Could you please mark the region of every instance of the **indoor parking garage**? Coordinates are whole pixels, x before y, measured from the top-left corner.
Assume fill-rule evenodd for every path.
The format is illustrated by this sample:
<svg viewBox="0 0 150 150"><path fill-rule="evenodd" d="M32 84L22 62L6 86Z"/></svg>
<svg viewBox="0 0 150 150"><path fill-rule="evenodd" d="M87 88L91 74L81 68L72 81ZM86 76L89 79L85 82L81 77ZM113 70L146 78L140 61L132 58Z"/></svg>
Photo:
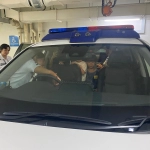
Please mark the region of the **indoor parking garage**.
<svg viewBox="0 0 150 150"><path fill-rule="evenodd" d="M150 149L150 64L150 0L0 0L0 150L85 150L133 150Z"/></svg>

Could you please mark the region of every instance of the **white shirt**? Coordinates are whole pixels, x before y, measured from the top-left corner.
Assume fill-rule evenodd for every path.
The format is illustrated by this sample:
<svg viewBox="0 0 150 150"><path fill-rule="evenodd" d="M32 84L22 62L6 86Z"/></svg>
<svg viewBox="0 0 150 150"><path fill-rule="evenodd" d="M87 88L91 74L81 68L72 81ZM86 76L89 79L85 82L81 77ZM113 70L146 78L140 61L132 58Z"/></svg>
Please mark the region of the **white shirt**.
<svg viewBox="0 0 150 150"><path fill-rule="evenodd" d="M86 74L82 75L82 81L85 81L86 79L87 66L86 62L82 61L81 62L75 61L75 63L81 66L85 73Z"/></svg>
<svg viewBox="0 0 150 150"><path fill-rule="evenodd" d="M14 73L14 74L10 79L10 86L13 88L17 88L29 82L33 74L36 67L40 65L37 65L33 59L32 59L28 61L22 66L21 67L21 68Z"/></svg>
<svg viewBox="0 0 150 150"><path fill-rule="evenodd" d="M12 58L9 56L7 56L6 60L0 53L0 69L4 67Z"/></svg>

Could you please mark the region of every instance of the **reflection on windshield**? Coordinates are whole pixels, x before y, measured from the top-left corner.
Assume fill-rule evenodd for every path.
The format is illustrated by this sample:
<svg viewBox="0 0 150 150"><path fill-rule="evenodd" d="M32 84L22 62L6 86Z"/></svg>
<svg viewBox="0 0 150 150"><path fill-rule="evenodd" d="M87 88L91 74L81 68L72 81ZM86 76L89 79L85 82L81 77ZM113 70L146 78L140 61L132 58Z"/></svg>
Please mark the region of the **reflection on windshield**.
<svg viewBox="0 0 150 150"><path fill-rule="evenodd" d="M105 104L105 98L108 105L109 101L111 105L123 105L118 100L122 100L123 103L125 99L132 97L132 101L129 105L139 105L143 102L139 100L137 103L132 104L135 98L139 99L143 97L144 99L143 103L147 103L149 98L149 81L149 57L150 57L147 49L141 46L127 45L102 45L98 44L96 45L70 45L52 46L32 48L23 54L14 62L15 66L13 70L11 69L6 69L10 75L7 79L2 73L1 78L3 82L7 82L7 86L1 85L2 96L10 97L18 100L16 93L21 93L19 99L24 101L34 99L39 102L45 102L50 103L54 102L67 103L64 101L68 101L75 103L81 103L91 105L91 103L99 103ZM113 97L116 97L116 100L111 101L108 95L113 95ZM35 96L29 92L34 90ZM38 95L40 90L40 96Z"/></svg>
<svg viewBox="0 0 150 150"><path fill-rule="evenodd" d="M81 45L76 44L76 45L47 46L31 48L26 51L22 54L0 74L0 97L16 100L22 102L30 102L34 105L39 104L73 106L86 106L102 108L107 107L120 107L149 106L150 102L149 90L150 82L149 84L150 64L150 53L146 47L138 45L96 44L87 44ZM84 116L80 113L79 116ZM33 112L35 112L34 107L33 108ZM103 120L109 120L107 118Z"/></svg>

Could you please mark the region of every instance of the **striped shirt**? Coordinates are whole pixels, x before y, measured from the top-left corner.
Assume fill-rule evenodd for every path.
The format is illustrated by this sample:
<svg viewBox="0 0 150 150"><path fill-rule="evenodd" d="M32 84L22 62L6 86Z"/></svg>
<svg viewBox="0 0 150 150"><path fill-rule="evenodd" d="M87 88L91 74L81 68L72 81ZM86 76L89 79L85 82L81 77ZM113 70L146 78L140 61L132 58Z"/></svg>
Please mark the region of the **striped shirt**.
<svg viewBox="0 0 150 150"><path fill-rule="evenodd" d="M6 60L0 53L0 69L4 67L12 58L9 56L7 56Z"/></svg>

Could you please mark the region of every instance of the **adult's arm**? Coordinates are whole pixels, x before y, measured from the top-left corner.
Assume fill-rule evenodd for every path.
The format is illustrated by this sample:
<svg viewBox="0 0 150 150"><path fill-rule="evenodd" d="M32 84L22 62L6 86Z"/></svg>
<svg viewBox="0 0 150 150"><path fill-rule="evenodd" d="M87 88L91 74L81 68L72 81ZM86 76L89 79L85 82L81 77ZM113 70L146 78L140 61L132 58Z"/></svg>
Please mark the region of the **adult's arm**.
<svg viewBox="0 0 150 150"><path fill-rule="evenodd" d="M83 62L80 64L76 62L72 62L72 64L77 64L79 67L81 71L81 73L83 76L86 72L87 68L87 66L85 62Z"/></svg>
<svg viewBox="0 0 150 150"><path fill-rule="evenodd" d="M81 71L81 73L83 76L86 72L82 67L82 66L78 64L79 67Z"/></svg>
<svg viewBox="0 0 150 150"><path fill-rule="evenodd" d="M35 73L42 74L49 74L59 79L60 81L60 79L57 75L56 73L51 70L49 70L41 66L37 66L34 70Z"/></svg>

